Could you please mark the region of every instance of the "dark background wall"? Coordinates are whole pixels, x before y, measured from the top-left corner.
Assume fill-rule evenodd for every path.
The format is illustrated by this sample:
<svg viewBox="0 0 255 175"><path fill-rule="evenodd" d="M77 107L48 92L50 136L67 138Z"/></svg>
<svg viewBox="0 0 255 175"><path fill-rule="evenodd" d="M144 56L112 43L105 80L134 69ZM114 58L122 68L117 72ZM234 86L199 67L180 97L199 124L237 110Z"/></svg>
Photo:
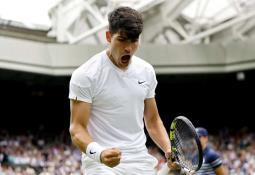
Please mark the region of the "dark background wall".
<svg viewBox="0 0 255 175"><path fill-rule="evenodd" d="M157 98L159 110L165 123L169 123L169 120L178 115L184 115L191 119L191 120L195 126L203 126L209 128L211 132L216 132L220 129L227 128L238 130L244 127L248 127L252 130L253 124L252 119L255 115L254 104L255 94L254 92L255 88L254 81L255 75L253 71L245 72L245 80L241 81L237 80L237 73L223 74L207 74L185 75L176 75L160 76L158 77L159 85L157 91Z"/></svg>
<svg viewBox="0 0 255 175"><path fill-rule="evenodd" d="M239 82L236 77L236 73L222 74L198 74L158 75L158 86L156 90L156 97L160 114L165 125L168 128L173 118L178 115L183 115L191 119L195 126L203 126L209 128L211 132L217 132L218 130L226 127L238 130L243 127L248 127L254 131L252 119L255 115L254 104L255 95L254 90L255 71L245 71L245 80ZM69 120L69 110L68 87L70 77L57 77L20 72L1 70L0 75L0 90L1 94L0 107L0 127L8 130L11 132L16 132L20 133L28 130L35 131L43 130L44 132L55 133L62 130L68 130Z"/></svg>

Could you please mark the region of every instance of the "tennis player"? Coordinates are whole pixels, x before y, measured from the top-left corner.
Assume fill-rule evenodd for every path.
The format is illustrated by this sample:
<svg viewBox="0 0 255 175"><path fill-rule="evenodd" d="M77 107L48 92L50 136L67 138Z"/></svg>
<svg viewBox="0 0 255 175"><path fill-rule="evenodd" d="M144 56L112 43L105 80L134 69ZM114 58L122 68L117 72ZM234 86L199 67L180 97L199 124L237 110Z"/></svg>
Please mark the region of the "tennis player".
<svg viewBox="0 0 255 175"><path fill-rule="evenodd" d="M134 55L139 45L139 38L143 28L143 22L141 14L129 7L119 7L113 11L108 15L109 29L106 33L106 39L109 44L109 48L95 55L73 72L70 82L70 90L69 94L71 111L70 130L72 141L82 152L82 165L84 174L91 175L156 175L156 170L157 160L149 154L145 145L146 141L146 136L144 130L144 124L151 138L164 152L167 158L169 158L171 151L170 143L168 135L159 115L155 99L155 89L157 85L157 81L153 67L149 63ZM169 162L170 168L177 168L175 163Z"/></svg>
<svg viewBox="0 0 255 175"><path fill-rule="evenodd" d="M225 175L227 174L225 169L222 164L222 161L218 153L208 145L208 130L202 127L198 127L197 126L196 131L198 135L202 146L203 152L203 163L199 171L196 172L196 175Z"/></svg>

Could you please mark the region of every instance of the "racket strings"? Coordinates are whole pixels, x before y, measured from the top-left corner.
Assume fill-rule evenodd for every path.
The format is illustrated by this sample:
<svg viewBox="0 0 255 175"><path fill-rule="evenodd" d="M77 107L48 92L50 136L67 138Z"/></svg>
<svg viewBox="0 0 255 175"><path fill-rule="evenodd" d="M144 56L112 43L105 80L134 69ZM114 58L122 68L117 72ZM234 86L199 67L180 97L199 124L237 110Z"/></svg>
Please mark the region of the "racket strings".
<svg viewBox="0 0 255 175"><path fill-rule="evenodd" d="M183 135L180 135L179 132L176 132L176 144L179 156L178 155L179 160L185 167L192 168L192 163L188 160L187 162L187 159L185 157L189 156L187 151L186 148L189 143L187 143L187 133L183 133ZM184 130L184 125L181 125L177 126L178 129L182 131Z"/></svg>
<svg viewBox="0 0 255 175"><path fill-rule="evenodd" d="M179 159L178 161L185 167L191 170L192 170L196 169L198 165L197 161L193 161L197 159L198 151L196 150L198 150L196 142L194 138L195 137L188 127L189 127L186 123L182 122L177 122L176 125L175 138L174 142L177 149L177 152L178 156L175 156Z"/></svg>

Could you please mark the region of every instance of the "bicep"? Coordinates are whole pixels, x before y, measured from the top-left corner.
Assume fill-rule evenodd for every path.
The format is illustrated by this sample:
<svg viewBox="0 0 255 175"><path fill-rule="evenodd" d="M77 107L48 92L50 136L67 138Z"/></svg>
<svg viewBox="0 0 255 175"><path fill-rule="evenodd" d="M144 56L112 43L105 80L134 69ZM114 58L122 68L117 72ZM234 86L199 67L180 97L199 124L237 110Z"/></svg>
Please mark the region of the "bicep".
<svg viewBox="0 0 255 175"><path fill-rule="evenodd" d="M70 121L70 125L80 125L86 128L89 118L90 115L91 105L92 104L76 100L70 100L70 108L71 114Z"/></svg>
<svg viewBox="0 0 255 175"><path fill-rule="evenodd" d="M88 144L92 141L91 137L88 132L87 127L88 121L89 121L91 105L92 104L76 100L72 100L70 101L71 113L70 122L69 131L71 135L71 138L74 144L75 145L82 151L86 150Z"/></svg>

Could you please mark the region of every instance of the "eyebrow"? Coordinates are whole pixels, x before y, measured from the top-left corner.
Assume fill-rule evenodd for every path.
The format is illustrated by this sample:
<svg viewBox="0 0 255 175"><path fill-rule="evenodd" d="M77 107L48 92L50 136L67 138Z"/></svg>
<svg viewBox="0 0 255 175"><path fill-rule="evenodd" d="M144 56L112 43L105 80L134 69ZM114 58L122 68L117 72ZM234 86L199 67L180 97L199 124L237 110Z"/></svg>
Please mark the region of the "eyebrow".
<svg viewBox="0 0 255 175"><path fill-rule="evenodd" d="M133 42L135 42L139 40L139 38L128 38L127 36L123 36L119 35L118 37L117 35L117 39L125 40L129 40Z"/></svg>
<svg viewBox="0 0 255 175"><path fill-rule="evenodd" d="M119 35L118 37L117 35L117 38L126 39L128 39L128 37Z"/></svg>

